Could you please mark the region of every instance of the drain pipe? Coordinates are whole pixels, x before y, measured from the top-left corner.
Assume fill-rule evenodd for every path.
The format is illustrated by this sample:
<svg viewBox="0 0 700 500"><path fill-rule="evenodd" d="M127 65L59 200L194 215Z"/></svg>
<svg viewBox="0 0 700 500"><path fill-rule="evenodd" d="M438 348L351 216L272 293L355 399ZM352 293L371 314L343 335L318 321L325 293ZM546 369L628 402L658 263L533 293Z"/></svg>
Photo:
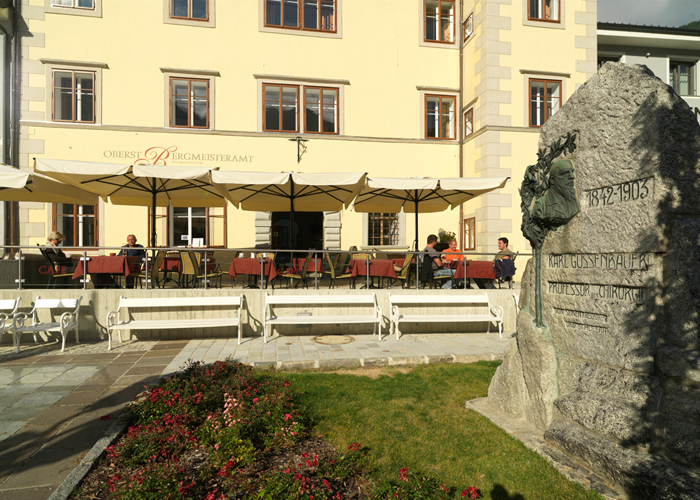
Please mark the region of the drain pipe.
<svg viewBox="0 0 700 500"><path fill-rule="evenodd" d="M463 22L464 12L463 14L464 1L460 0L460 19L461 21L459 29L459 104L460 108L458 129L459 133L458 141L459 149L459 177L463 177L464 173L463 163L464 159L463 149L464 145L463 140L464 133L463 101L463 89L464 67L463 55L464 51L464 43ZM460 204L459 211L459 223L458 225L460 234L459 239L463 252L465 247L464 234L464 213L463 204Z"/></svg>

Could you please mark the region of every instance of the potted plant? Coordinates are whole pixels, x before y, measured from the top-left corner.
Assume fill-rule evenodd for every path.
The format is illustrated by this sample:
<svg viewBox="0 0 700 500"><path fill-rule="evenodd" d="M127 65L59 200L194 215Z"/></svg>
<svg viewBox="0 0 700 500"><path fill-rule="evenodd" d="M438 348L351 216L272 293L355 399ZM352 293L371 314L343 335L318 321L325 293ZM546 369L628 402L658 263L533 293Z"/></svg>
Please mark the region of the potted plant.
<svg viewBox="0 0 700 500"><path fill-rule="evenodd" d="M448 248L450 240L455 239L455 233L440 228L438 235L438 241L435 246L435 250L441 252Z"/></svg>

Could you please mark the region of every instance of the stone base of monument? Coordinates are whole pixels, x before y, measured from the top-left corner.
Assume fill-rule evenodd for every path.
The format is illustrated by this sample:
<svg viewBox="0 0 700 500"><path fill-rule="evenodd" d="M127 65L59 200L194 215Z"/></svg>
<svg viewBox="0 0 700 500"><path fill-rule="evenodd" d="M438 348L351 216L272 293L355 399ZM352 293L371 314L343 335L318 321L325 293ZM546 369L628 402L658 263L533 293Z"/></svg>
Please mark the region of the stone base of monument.
<svg viewBox="0 0 700 500"><path fill-rule="evenodd" d="M490 402L488 398L479 398L465 402L465 408L477 411L510 435L522 442L525 446L541 455L560 471L567 479L580 483L587 489L592 490L609 500L618 500L624 497L613 485L593 472L590 468L576 462L556 448L552 446L544 439L541 431L524 419L515 419L509 414L502 411L496 406Z"/></svg>
<svg viewBox="0 0 700 500"><path fill-rule="evenodd" d="M686 102L645 67L606 62L599 72L581 86L541 129L539 158L543 161L566 157L570 167L551 178L554 169L527 176L520 193L533 193L532 179L549 179L523 215L567 219L550 232L538 226L541 246L533 245L538 266L529 261L522 280L516 336L489 387L488 402L469 403L519 439L527 434L532 447L553 459L568 476L603 494L638 500L700 500L700 125ZM575 148L560 149L575 134ZM578 212L569 210L573 190Z"/></svg>

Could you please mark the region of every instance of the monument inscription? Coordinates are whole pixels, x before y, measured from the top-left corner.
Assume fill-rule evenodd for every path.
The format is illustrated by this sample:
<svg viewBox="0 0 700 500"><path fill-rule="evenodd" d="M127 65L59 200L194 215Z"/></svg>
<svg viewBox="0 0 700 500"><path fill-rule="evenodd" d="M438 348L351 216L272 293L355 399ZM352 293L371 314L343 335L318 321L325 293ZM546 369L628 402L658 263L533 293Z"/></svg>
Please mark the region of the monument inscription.
<svg viewBox="0 0 700 500"><path fill-rule="evenodd" d="M651 255L644 253L604 253L600 254L549 254L547 261L548 267L552 269L599 269L610 270L619 269L648 271L651 261Z"/></svg>
<svg viewBox="0 0 700 500"><path fill-rule="evenodd" d="M612 206L618 204L639 201L654 197L654 176L628 181L584 191L585 206L594 208L599 207Z"/></svg>

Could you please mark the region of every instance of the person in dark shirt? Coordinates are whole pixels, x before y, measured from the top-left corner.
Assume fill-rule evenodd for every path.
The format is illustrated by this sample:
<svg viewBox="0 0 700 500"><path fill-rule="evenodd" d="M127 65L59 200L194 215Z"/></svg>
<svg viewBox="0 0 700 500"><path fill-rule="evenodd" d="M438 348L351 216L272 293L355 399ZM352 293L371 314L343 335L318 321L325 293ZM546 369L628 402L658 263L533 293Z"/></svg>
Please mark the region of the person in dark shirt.
<svg viewBox="0 0 700 500"><path fill-rule="evenodd" d="M127 237L127 245L123 246L118 255L119 256L135 257L139 257L139 261L142 261L145 257L145 252L142 245L136 243L137 241L136 236L130 233ZM135 288L135 278L129 274L126 278L126 288Z"/></svg>
<svg viewBox="0 0 700 500"><path fill-rule="evenodd" d="M72 260L66 256L64 252L58 246L65 240L65 236L61 233L57 231L53 231L48 236L45 248L47 256L52 263L62 266L72 265Z"/></svg>
<svg viewBox="0 0 700 500"><path fill-rule="evenodd" d="M132 257L137 256L141 261L145 256L145 252L142 245L136 243L137 241L136 236L130 233L127 237L127 245L123 246L121 251L119 252L118 256L124 256Z"/></svg>

